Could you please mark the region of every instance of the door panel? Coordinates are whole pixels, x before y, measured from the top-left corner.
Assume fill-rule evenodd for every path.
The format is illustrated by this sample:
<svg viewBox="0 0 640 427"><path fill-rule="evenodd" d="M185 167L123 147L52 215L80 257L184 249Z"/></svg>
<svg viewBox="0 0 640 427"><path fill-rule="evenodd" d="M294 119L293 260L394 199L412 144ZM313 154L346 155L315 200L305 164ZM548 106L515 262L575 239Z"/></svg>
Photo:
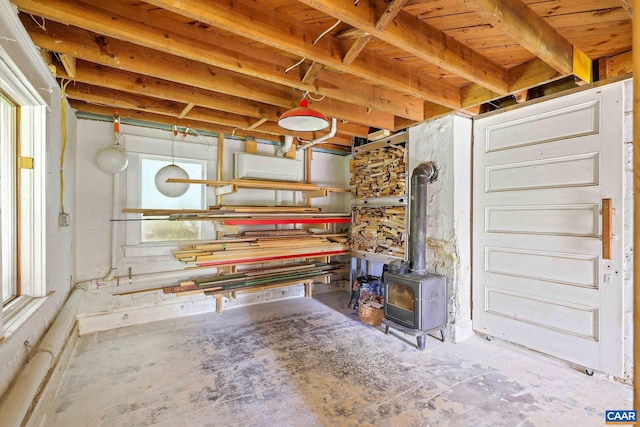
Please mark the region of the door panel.
<svg viewBox="0 0 640 427"><path fill-rule="evenodd" d="M475 330L505 339L574 363L616 375L622 375L622 248L622 238L614 238L611 260L602 260L602 229L601 200L611 197L614 209L612 229L615 236L622 236L622 101L623 89L620 83L478 119L474 122L473 319Z"/></svg>

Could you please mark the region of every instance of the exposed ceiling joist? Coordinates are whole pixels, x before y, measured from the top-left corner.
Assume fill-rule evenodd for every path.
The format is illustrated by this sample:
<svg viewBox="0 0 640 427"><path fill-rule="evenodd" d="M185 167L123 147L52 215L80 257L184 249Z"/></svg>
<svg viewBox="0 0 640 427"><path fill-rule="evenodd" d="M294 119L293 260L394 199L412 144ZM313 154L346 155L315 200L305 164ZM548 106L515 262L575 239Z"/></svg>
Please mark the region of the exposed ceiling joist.
<svg viewBox="0 0 640 427"><path fill-rule="evenodd" d="M526 4L519 0L459 0L464 4L472 4L481 16L485 18L504 33L542 60L564 75L574 74L586 82L592 82L592 67L591 60L579 49L574 46L561 35L547 22L532 11Z"/></svg>
<svg viewBox="0 0 640 427"><path fill-rule="evenodd" d="M148 3L184 16L190 17L232 33L270 46L275 47L365 79L376 84L395 88L405 93L456 109L460 103L458 89L439 81L427 80L418 75L412 75L411 70L401 64L393 63L381 57L374 58L368 55L361 55L349 66L342 64L342 46L333 37L324 37L313 44L317 37L308 27L275 11L255 8L250 2L243 0L235 0L231 8L227 2L212 3L205 0L194 0L187 2L167 0L149 0Z"/></svg>
<svg viewBox="0 0 640 427"><path fill-rule="evenodd" d="M319 10L362 30L398 48L411 53L421 59L439 66L498 93L507 93L508 89L506 79L507 73L504 68L490 61L464 44L458 42L445 34L422 22L405 12L398 13L391 25L383 30L376 29L377 17L382 13L379 9L380 3L373 0L360 0L356 5L352 2L340 0L301 0L302 3Z"/></svg>
<svg viewBox="0 0 640 427"><path fill-rule="evenodd" d="M325 91L321 88L303 84L295 75L284 72L284 68L254 59L246 55L241 57L221 46L199 42L179 34L140 23L124 16L113 13L106 17L103 12L66 0L58 0L55 5L29 0L16 0L16 4L23 10L64 24L91 30L115 39L151 49L160 50L175 56L220 68L227 71L237 72L245 76L256 77L266 81L286 86L291 86L301 90L300 97L304 91L310 91L349 103L363 104L371 100L369 93L360 93L359 88L363 85L356 85L347 78L342 79L334 89ZM346 109L353 109L347 105Z"/></svg>
<svg viewBox="0 0 640 427"><path fill-rule="evenodd" d="M392 0L386 4L386 9L384 12L377 20L374 27L379 31L384 30L392 21L402 9L402 7L406 4L408 0ZM346 65L350 65L361 52L372 38L371 34L367 34L360 38L356 39L352 46L345 55L342 62Z"/></svg>
<svg viewBox="0 0 640 427"><path fill-rule="evenodd" d="M73 80L67 88L74 106L93 114L111 115L116 107L135 120L192 123L192 128L279 141L286 132L276 124L280 115L306 97L313 108L338 119L338 133L327 144L351 145L350 137L368 135L369 127L396 130L454 111L475 114L548 93L591 79L592 62L598 63L596 78L627 73L632 63L630 0L564 0L557 2L522 0L260 0L147 0L15 0L25 27L38 47L55 55L42 55L60 80Z"/></svg>

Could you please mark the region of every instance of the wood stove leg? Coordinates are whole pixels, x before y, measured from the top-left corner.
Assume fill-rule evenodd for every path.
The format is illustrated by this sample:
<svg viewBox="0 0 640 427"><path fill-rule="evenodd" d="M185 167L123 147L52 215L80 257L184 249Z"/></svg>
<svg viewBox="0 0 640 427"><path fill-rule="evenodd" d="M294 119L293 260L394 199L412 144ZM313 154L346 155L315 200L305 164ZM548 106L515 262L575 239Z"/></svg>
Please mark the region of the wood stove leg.
<svg viewBox="0 0 640 427"><path fill-rule="evenodd" d="M425 335L420 335L422 336L417 336L417 346L419 350L424 350L425 348Z"/></svg>

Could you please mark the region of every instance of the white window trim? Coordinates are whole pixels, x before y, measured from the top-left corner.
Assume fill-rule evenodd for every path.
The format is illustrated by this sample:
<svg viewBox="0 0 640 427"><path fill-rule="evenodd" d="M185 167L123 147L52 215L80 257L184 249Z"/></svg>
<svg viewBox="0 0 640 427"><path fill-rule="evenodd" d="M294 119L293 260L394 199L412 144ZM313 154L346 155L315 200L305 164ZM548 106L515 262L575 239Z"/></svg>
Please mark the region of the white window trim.
<svg viewBox="0 0 640 427"><path fill-rule="evenodd" d="M126 206L131 207L139 206L140 194L140 159L142 155L171 156L171 140L134 135L125 134L123 139L129 162L124 174L126 175L126 182L124 186ZM141 214L126 214L125 238L124 251L124 258L147 256L170 256L177 247L179 243L171 242L140 242L140 223L134 220L141 218ZM180 135L174 140L174 158L179 159L206 161L205 178L215 175L217 156L217 150L216 145L206 144L202 141L189 136L184 138ZM204 221L204 238L214 238L213 224ZM213 192L209 187L201 184L205 204L212 200Z"/></svg>
<svg viewBox="0 0 640 427"><path fill-rule="evenodd" d="M21 188L20 196L21 209L20 224L21 230L20 255L21 295L25 296L7 307L12 307L11 324L4 322L5 318L4 309L0 321L1 336L7 336L10 332L7 328L16 328L23 323L15 319L25 319L44 302L44 298L25 303L25 298L43 297L47 296L46 263L46 116L49 107L44 100L4 49L0 45L0 85L5 93L20 107L20 139L21 151L16 155L34 158L33 169L24 169L20 170ZM20 304L20 310L15 310L16 304Z"/></svg>
<svg viewBox="0 0 640 427"><path fill-rule="evenodd" d="M15 209L1 209L3 207L16 205L16 147L15 140L17 130L15 126L17 116L13 103L9 101L10 107L5 107L3 96L3 107L0 107L0 120L4 121L4 115L11 116L12 125L1 128L0 141L12 141L8 144L2 143L0 150L0 167L2 171L0 175L0 234L2 241L0 248L0 255L2 255L2 262L0 266L0 278L2 278L2 287L0 287L0 301L15 296L13 289L17 280L17 270L15 248L17 236L17 218ZM12 289L10 295L5 294L5 286L8 283Z"/></svg>

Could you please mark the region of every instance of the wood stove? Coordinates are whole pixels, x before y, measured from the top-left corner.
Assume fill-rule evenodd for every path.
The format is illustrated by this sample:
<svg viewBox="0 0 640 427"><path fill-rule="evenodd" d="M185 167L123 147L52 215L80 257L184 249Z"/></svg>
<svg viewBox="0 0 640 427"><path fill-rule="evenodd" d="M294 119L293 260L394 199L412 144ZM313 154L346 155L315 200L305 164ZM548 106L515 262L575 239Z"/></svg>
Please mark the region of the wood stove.
<svg viewBox="0 0 640 427"><path fill-rule="evenodd" d="M387 333L390 326L410 335L416 336L419 349L423 350L425 345L424 337L428 334L445 328L447 321L446 277L426 273L424 274L413 273L395 274L388 271L384 273L385 300L384 311L385 318L383 322Z"/></svg>
<svg viewBox="0 0 640 427"><path fill-rule="evenodd" d="M408 272L405 263L391 263L388 270L383 275L384 296L385 300L383 325L387 334L390 327L416 337L419 350L425 349L425 335L439 330L444 341L443 331L447 323L447 290L445 277L426 272L426 226L427 184L437 179L437 171L432 162L420 164L414 169L411 179L411 202L409 248L410 259Z"/></svg>

